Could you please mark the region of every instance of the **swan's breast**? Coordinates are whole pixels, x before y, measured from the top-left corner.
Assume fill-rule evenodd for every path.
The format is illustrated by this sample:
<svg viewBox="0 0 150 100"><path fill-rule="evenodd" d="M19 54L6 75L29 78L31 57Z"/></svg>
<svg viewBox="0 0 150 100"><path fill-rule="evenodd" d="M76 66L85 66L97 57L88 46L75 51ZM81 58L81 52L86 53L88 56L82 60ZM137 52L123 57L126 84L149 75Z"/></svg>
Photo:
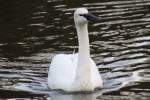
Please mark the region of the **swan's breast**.
<svg viewBox="0 0 150 100"><path fill-rule="evenodd" d="M70 85L71 87L73 80L74 82L75 75L77 64L77 55L69 54L65 55L67 54L60 54L58 55L57 55L53 58L51 63L50 66L48 76L48 83L49 87L53 88L57 87L55 88L61 88L59 89L66 88L70 88Z"/></svg>

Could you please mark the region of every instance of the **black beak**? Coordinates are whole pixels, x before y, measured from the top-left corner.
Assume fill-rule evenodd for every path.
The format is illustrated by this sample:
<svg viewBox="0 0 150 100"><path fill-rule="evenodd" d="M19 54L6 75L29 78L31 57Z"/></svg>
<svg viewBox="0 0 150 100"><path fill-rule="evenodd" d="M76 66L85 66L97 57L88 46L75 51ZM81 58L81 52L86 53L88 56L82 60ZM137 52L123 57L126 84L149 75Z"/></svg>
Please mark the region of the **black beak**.
<svg viewBox="0 0 150 100"><path fill-rule="evenodd" d="M79 15L85 17L88 21L92 21L96 22L97 21L101 21L101 18L100 17L96 17L95 15L89 13L87 14L81 14Z"/></svg>

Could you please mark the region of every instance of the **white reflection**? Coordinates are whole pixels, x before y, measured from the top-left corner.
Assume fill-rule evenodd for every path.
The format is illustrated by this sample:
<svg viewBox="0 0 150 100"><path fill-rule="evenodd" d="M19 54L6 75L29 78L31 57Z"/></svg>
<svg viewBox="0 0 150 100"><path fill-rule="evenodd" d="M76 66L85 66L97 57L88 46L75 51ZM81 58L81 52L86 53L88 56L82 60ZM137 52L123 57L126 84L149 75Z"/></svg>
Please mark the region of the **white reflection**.
<svg viewBox="0 0 150 100"><path fill-rule="evenodd" d="M95 100L96 98L95 99L93 94L76 94L72 95L74 94L66 95L61 94L63 95L58 94L60 95L57 94L55 95L51 95L51 100Z"/></svg>

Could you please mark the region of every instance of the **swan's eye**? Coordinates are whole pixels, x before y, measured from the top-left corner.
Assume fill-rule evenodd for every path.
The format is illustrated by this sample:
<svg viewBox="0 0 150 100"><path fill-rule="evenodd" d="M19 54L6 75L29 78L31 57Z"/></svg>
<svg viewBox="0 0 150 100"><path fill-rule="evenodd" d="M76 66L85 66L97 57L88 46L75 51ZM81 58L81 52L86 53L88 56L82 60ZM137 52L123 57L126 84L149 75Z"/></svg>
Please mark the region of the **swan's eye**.
<svg viewBox="0 0 150 100"><path fill-rule="evenodd" d="M87 19L88 21L90 18L90 14L81 14L79 15Z"/></svg>
<svg viewBox="0 0 150 100"><path fill-rule="evenodd" d="M82 16L88 20L91 21L100 21L102 19L100 18L95 16L89 13L87 14L80 14L80 16Z"/></svg>
<svg viewBox="0 0 150 100"><path fill-rule="evenodd" d="M79 15L84 17L85 16L87 15L85 14L79 14Z"/></svg>

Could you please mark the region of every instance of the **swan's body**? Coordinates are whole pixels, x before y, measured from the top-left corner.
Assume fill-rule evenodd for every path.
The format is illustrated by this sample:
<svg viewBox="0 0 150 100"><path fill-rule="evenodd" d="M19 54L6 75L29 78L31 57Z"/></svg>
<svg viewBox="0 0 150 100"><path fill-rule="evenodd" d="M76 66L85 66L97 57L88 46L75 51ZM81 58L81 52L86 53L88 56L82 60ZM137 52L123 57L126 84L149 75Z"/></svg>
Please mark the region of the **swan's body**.
<svg viewBox="0 0 150 100"><path fill-rule="evenodd" d="M91 58L90 55L89 42L88 31L87 26L88 28L88 23L87 19L97 18L93 16L91 16L92 18L88 15L88 11L84 8L80 8L76 10L74 14L74 19L77 31L79 44L79 53L77 54L60 54L55 56L52 60L49 71L48 76L48 86L52 89L59 89L70 92L83 91L92 91L96 88L104 86L102 80L95 63Z"/></svg>

